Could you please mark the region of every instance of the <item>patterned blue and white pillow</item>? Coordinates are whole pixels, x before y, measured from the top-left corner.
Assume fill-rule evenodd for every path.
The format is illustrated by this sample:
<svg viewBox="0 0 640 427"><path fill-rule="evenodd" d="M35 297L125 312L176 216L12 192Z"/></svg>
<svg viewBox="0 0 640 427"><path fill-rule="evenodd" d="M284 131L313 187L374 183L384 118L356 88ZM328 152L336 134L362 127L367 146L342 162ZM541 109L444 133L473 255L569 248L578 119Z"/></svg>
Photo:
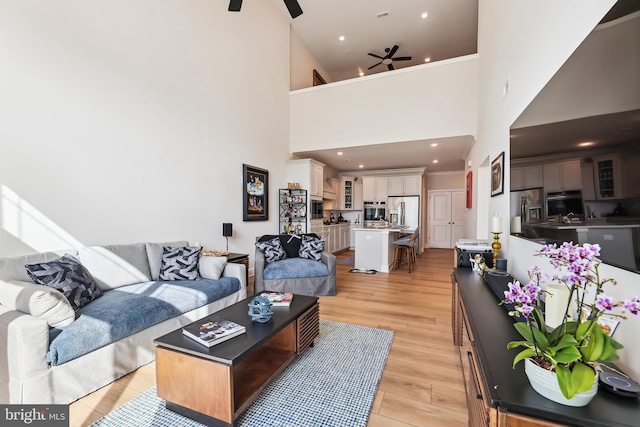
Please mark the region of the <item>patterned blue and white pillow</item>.
<svg viewBox="0 0 640 427"><path fill-rule="evenodd" d="M264 255L266 263L270 263L276 261L281 260L286 258L286 253L283 247L279 238L276 237L272 239L262 242L257 242L256 246Z"/></svg>
<svg viewBox="0 0 640 427"><path fill-rule="evenodd" d="M163 252L159 276L159 280L169 281L176 280L196 280L200 279L198 268L198 262L202 247L177 247L163 246Z"/></svg>
<svg viewBox="0 0 640 427"><path fill-rule="evenodd" d="M321 256L324 248L325 242L325 238L317 238L304 235L302 238L302 240L299 251L299 257L302 258L309 259L317 261L321 261Z"/></svg>
<svg viewBox="0 0 640 427"><path fill-rule="evenodd" d="M61 258L50 262L33 264L29 264L25 266L29 275L34 283L49 286L63 293L75 311L102 295L102 291L97 286L93 278L87 269L82 265L78 259L70 255L66 254Z"/></svg>

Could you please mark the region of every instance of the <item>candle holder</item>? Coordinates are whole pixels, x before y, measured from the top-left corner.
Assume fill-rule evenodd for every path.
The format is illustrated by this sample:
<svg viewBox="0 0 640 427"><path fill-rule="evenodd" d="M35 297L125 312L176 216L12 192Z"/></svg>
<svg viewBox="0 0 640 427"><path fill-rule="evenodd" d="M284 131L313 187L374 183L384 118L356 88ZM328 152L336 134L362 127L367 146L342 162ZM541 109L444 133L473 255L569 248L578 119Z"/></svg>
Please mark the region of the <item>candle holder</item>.
<svg viewBox="0 0 640 427"><path fill-rule="evenodd" d="M494 252L493 255L493 265L495 269L496 263L496 261L499 257L499 251L501 247L501 243L499 242L499 238L500 232L493 232L494 237L494 241L491 246Z"/></svg>

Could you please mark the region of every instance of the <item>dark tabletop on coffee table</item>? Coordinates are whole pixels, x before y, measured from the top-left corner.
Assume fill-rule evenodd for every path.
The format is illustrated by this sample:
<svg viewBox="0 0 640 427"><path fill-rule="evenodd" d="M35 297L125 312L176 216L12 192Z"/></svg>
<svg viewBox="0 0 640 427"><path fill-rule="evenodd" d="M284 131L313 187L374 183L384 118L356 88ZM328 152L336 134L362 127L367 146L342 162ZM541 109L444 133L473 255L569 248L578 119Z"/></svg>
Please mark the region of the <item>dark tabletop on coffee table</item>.
<svg viewBox="0 0 640 427"><path fill-rule="evenodd" d="M253 322L248 313L248 304L253 296L198 320L193 324L200 324L210 321L229 320L246 327L246 333L211 347L207 347L184 335L181 328L155 339L156 345L190 354L230 365L237 364L290 323L311 307L318 301L317 297L306 296L295 294L290 307L272 307L273 317L266 323Z"/></svg>

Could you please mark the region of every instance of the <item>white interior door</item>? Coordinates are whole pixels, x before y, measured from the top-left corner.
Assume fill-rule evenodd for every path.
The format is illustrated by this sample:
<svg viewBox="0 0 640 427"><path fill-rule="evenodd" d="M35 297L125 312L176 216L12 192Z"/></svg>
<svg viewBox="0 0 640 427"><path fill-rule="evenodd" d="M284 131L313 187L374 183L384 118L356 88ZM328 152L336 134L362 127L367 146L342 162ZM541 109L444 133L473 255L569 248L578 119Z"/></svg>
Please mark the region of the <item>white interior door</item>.
<svg viewBox="0 0 640 427"><path fill-rule="evenodd" d="M464 238L466 206L466 194L464 190L458 191L434 191L429 193L429 247L434 248L453 248L455 244L459 239Z"/></svg>
<svg viewBox="0 0 640 427"><path fill-rule="evenodd" d="M466 195L465 191L454 191L452 194L452 246L461 239L463 239L465 235L465 220L467 208L466 207Z"/></svg>
<svg viewBox="0 0 640 427"><path fill-rule="evenodd" d="M429 247L434 248L452 248L451 236L452 222L451 218L452 194L447 190L442 192L430 192L429 199Z"/></svg>

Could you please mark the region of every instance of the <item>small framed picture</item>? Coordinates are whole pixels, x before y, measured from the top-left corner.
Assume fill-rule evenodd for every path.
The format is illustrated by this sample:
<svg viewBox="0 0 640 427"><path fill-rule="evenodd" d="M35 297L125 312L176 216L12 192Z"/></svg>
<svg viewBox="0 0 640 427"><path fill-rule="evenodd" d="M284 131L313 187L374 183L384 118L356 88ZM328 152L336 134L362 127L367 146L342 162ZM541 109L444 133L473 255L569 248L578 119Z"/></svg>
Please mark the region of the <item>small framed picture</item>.
<svg viewBox="0 0 640 427"><path fill-rule="evenodd" d="M505 193L504 192L504 159L505 153L504 151L494 159L491 165L491 197Z"/></svg>
<svg viewBox="0 0 640 427"><path fill-rule="evenodd" d="M256 167L243 164L243 221L264 221L268 220L268 171Z"/></svg>

